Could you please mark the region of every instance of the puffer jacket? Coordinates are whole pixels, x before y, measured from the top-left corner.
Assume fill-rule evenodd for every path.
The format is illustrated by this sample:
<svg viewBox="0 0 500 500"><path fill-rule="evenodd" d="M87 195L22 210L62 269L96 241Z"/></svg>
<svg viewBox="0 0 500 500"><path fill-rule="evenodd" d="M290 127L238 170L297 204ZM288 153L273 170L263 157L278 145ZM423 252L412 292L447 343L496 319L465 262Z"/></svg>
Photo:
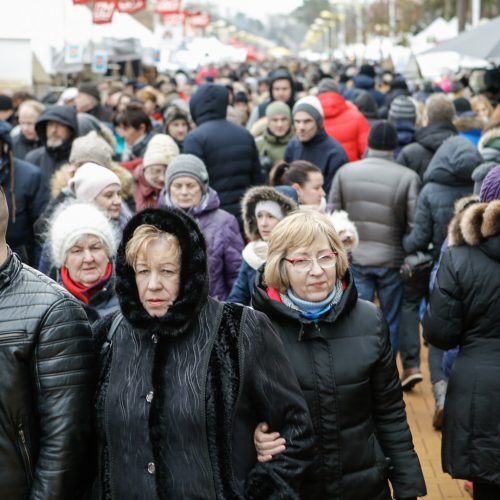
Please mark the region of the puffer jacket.
<svg viewBox="0 0 500 500"><path fill-rule="evenodd" d="M16 158L22 160L27 156L27 154L41 146L39 139L31 140L27 139L22 132L20 132L13 136L12 137L12 143L13 153Z"/></svg>
<svg viewBox="0 0 500 500"><path fill-rule="evenodd" d="M449 349L459 346L459 352L449 378L444 413L442 452L443 469L455 478L490 482L500 486L500 444L498 430L500 419L500 313L499 301L500 279L500 201L472 205L463 212L450 230L449 238L450 246L444 255L438 272L436 282L423 323L425 339L440 349Z"/></svg>
<svg viewBox="0 0 500 500"><path fill-rule="evenodd" d="M423 179L424 174L433 156L446 139L457 134L455 127L451 123L443 122L436 122L417 130L414 137L414 141L403 148L397 158L397 162L415 171Z"/></svg>
<svg viewBox="0 0 500 500"><path fill-rule="evenodd" d="M414 217L416 203L421 184L418 175L410 169L391 161L389 153L384 156L370 150L368 157L358 162L351 163L341 168L335 177L328 201L338 210L345 210L359 232L359 245L353 252L353 264L361 266L374 266L392 268L399 268L403 262L405 254L402 244L402 238L412 225Z"/></svg>
<svg viewBox="0 0 500 500"><path fill-rule="evenodd" d="M412 122L403 120L396 120L392 122L396 128L398 140L398 144L396 149L394 152L394 158L398 158L399 154L405 146L413 142L416 130L415 126Z"/></svg>
<svg viewBox="0 0 500 500"><path fill-rule="evenodd" d="M285 150L287 145L294 136L294 129L291 127L287 134L282 137L276 137L267 127L262 135L255 140L262 166L265 171L264 173L266 180L270 170L276 163L284 159ZM264 167L269 166L269 169Z"/></svg>
<svg viewBox="0 0 500 500"><path fill-rule="evenodd" d="M228 498L267 499L297 499L300 480L309 460L312 443L312 428L306 404L281 343L266 316L244 307L221 303L207 296L206 252L202 234L195 222L183 213L165 209L146 209L134 217L127 226L117 259L117 291L123 316L112 339L106 339L114 317L106 318L96 326L95 332L98 344L102 344L100 359L100 379L96 401L100 464L98 478L94 486L94 499L207 499ZM181 282L179 296L163 317L152 317L143 309L138 296L133 269L125 263L125 247L137 226L148 223L177 236L181 249ZM279 428L289 444L285 452L268 463L257 463L253 434L257 422L269 418L273 428Z"/></svg>
<svg viewBox="0 0 500 500"><path fill-rule="evenodd" d="M459 137L449 137L437 151L424 175L424 185L420 193L417 203L414 225L411 232L404 237L403 246L408 253L413 253L417 251L427 251L430 244L432 244L432 254L437 258L442 244L446 237L448 224L453 216L455 200L471 194L473 190L472 172L482 161L482 157L467 138Z"/></svg>
<svg viewBox="0 0 500 500"><path fill-rule="evenodd" d="M52 174L64 164L68 162L71 150L72 142L78 135L78 127L77 114L75 108L55 105L46 109L39 118L35 126L37 134L42 146L30 152L25 158L27 162L32 163L40 167L42 176L42 185L49 189L50 181ZM70 137L64 141L62 145L56 148L52 148L47 146L46 126L49 121L55 121L64 125L70 129Z"/></svg>
<svg viewBox="0 0 500 500"><path fill-rule="evenodd" d="M222 208L239 218L240 212L239 201L248 187L259 184L263 181L258 154L254 139L248 131L241 127L229 122L225 119L228 102L228 93L226 88L220 85L206 84L200 86L190 100L190 106L191 116L197 125L196 129L190 131L186 137L183 147L183 154L194 154L203 160L207 168L211 187L218 193Z"/></svg>
<svg viewBox="0 0 500 500"><path fill-rule="evenodd" d="M478 149L484 161L472 172L472 178L474 181L474 193L479 194L483 180L492 168L500 164L500 127L495 127L485 132L482 136L478 144Z"/></svg>
<svg viewBox="0 0 500 500"><path fill-rule="evenodd" d="M207 193L197 206L191 208L187 212L198 224L205 238L207 246L209 281L209 295L219 300L226 300L237 278L241 262L241 254L244 244L240 231L238 222L236 218L224 210L220 209L220 203L218 195L212 188L208 188ZM167 192L161 191L158 206L166 206L170 208L176 208Z"/></svg>
<svg viewBox="0 0 500 500"><path fill-rule="evenodd" d="M318 95L318 98L321 103L324 114L324 128L327 134L332 137L340 143L344 149L350 162L359 160L363 158L367 145L370 127L368 121L358 110L355 106L349 103L338 92L325 92Z"/></svg>
<svg viewBox="0 0 500 500"><path fill-rule="evenodd" d="M359 299L349 270L345 278L345 289L339 304L315 323L305 319L298 312L271 298L261 278L252 298L253 307L267 315L280 336L294 368L311 413L316 439L313 462L305 477L300 498L304 500L387 500L391 498L388 481L392 484L395 498L412 498L425 495L425 483L407 422L399 377L391 348L386 324L380 310L371 303Z"/></svg>
<svg viewBox="0 0 500 500"><path fill-rule="evenodd" d="M0 489L2 500L40 499L63 500L80 498L89 481L88 464L91 464L92 443L91 413L95 367L92 337L85 313L80 305L63 289L35 270L22 264L11 252L0 270L0 365L2 369L0 380Z"/></svg>

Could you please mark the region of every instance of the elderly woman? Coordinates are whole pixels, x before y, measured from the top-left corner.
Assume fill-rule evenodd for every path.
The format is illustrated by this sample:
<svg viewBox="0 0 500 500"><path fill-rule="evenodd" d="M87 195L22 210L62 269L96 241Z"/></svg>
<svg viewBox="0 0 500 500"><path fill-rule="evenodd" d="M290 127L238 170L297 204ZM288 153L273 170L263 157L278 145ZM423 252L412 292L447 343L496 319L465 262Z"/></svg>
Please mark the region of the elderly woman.
<svg viewBox="0 0 500 500"><path fill-rule="evenodd" d="M238 275L238 271L241 263L241 252L244 246L237 219L231 214L220 208L220 202L217 192L209 187L209 181L207 169L203 161L194 155L184 154L178 156L170 163L165 176L165 187L159 197L159 205L174 208L178 208L187 213L196 220L205 238L207 245L209 273L209 295L220 300L226 300Z"/></svg>
<svg viewBox="0 0 500 500"><path fill-rule="evenodd" d="M389 480L396 499L410 499L425 495L425 483L407 422L398 373L390 344L387 326L379 309L358 297L344 248L327 215L308 210L292 213L276 226L270 238L266 265L252 300L254 308L266 314L279 334L294 368L310 410L317 439L314 462L304 477L300 499L328 499L385 500L391 498ZM279 428L266 421L255 434L260 460L267 460L279 450L287 448L291 443L286 437L276 439L275 432L282 432ZM269 428L273 433L262 433Z"/></svg>
<svg viewBox="0 0 500 500"><path fill-rule="evenodd" d="M129 498L166 499L197 498L296 498L300 479L308 460L312 435L307 409L295 377L277 336L266 317L248 308L219 302L208 297L207 255L203 235L195 222L181 211L157 208L145 210L133 217L125 229L117 258L117 290L121 312L100 322L94 330L100 343L100 375L96 399L99 458L99 474L94 486L94 498L119 499ZM290 444L285 452L268 464L258 463L252 438L255 425L263 417L281 430Z"/></svg>
<svg viewBox="0 0 500 500"><path fill-rule="evenodd" d="M52 260L58 271L57 276L58 282L80 301L85 309L91 323L108 314L116 311L119 306L114 290L113 266L112 261L116 252L116 244L113 227L107 217L93 204L71 201L59 207L52 217L47 241L50 249Z"/></svg>

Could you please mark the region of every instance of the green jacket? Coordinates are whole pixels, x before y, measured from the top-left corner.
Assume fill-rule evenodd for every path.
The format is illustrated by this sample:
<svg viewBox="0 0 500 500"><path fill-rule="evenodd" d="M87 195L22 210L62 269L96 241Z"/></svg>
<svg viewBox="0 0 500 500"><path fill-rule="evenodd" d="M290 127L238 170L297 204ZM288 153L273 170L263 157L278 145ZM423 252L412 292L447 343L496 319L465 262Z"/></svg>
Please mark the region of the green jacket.
<svg viewBox="0 0 500 500"><path fill-rule="evenodd" d="M284 155L285 149L288 143L294 136L294 129L291 127L287 134L280 138L274 136L267 127L264 134L256 139L256 143L260 158L262 163L263 158L268 157L271 161L271 167L273 166L278 162L284 159Z"/></svg>

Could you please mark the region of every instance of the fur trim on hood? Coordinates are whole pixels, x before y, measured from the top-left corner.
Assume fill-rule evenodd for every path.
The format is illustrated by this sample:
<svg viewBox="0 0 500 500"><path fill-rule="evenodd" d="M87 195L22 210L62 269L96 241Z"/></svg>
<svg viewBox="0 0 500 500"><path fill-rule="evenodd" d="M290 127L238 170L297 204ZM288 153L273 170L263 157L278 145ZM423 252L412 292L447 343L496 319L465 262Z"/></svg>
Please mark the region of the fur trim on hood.
<svg viewBox="0 0 500 500"><path fill-rule="evenodd" d="M208 300L208 279L206 246L204 237L195 221L179 210L163 207L146 209L133 217L124 228L122 241L118 249L116 261L116 291L123 315L133 327L156 333L160 336L177 337L185 333L196 319L200 310ZM153 317L148 314L141 304L136 286L134 269L126 263L125 252L127 243L131 239L136 228L145 224L150 224L161 230L174 235L178 238L181 250L181 265L180 288L178 298L163 317Z"/></svg>
<svg viewBox="0 0 500 500"><path fill-rule="evenodd" d="M478 149L481 154L486 147L492 147L490 143L494 142L496 138L500 143L500 127L495 127L483 133L478 144Z"/></svg>
<svg viewBox="0 0 500 500"><path fill-rule="evenodd" d="M273 201L279 204L282 209L284 216L297 209L297 206L294 201L290 198L281 194L277 190L272 187L266 186L259 186L248 189L241 202L243 222L244 222L244 229L246 237L253 241L260 239L255 214L255 209L258 202L263 201Z"/></svg>
<svg viewBox="0 0 500 500"><path fill-rule="evenodd" d="M473 204L479 203L479 195L469 195L461 198L455 201L454 206L454 215L450 222L448 226L448 242L450 246L456 246L465 244L460 228L460 224L464 211Z"/></svg>
<svg viewBox="0 0 500 500"><path fill-rule="evenodd" d="M466 132L474 130L482 130L486 123L481 117L477 116L463 116L461 117L456 117L453 121L455 128L460 132Z"/></svg>
<svg viewBox="0 0 500 500"><path fill-rule="evenodd" d="M489 203L472 202L473 204L457 214L450 223L448 236L450 246L457 246L461 245L478 246L485 240L494 236L500 234L500 200L496 200Z"/></svg>

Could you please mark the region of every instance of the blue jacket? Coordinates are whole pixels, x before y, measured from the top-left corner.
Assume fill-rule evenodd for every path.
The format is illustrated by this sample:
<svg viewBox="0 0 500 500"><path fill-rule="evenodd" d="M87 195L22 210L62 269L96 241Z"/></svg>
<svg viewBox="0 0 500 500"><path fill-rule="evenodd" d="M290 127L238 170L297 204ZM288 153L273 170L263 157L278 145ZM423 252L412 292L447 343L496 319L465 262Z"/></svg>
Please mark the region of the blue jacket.
<svg viewBox="0 0 500 500"><path fill-rule="evenodd" d="M255 286L255 280L257 271L250 266L244 259L242 261L238 276L234 284L231 292L227 300L228 302L241 304L244 305L250 305L251 299Z"/></svg>
<svg viewBox="0 0 500 500"><path fill-rule="evenodd" d="M368 92L373 97L379 108L384 105L385 101L385 96L379 91L375 88L375 81L372 77L365 75L361 74L354 77L353 81L354 81L355 88L364 90ZM355 93L352 88L344 93L344 97L348 100L352 100Z"/></svg>

